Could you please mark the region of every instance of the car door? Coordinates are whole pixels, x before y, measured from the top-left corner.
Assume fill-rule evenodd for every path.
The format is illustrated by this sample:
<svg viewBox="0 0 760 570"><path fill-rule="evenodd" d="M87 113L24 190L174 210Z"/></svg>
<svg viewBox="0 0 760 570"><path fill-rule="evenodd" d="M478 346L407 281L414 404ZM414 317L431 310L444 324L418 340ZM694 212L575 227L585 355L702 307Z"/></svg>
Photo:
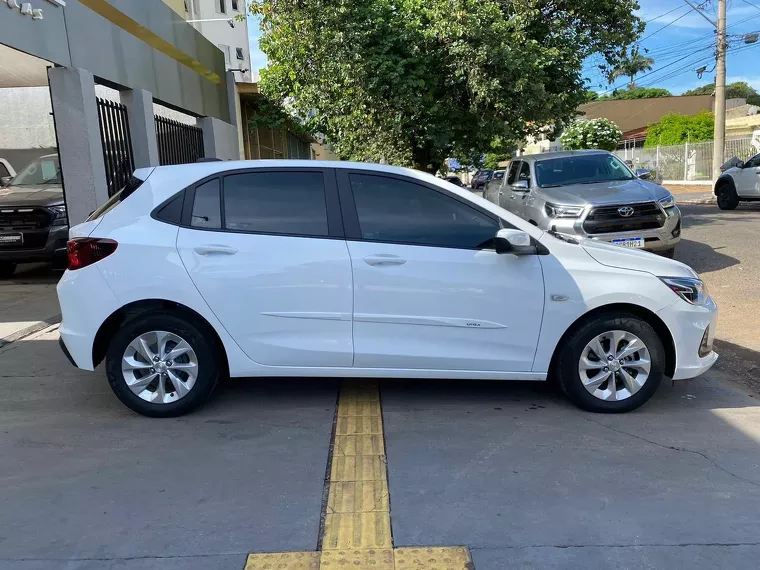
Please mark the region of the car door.
<svg viewBox="0 0 760 570"><path fill-rule="evenodd" d="M353 358L352 335L352 275L350 258L343 235L334 171L330 169L292 169L282 168L233 171L205 181L188 190L177 246L183 263L198 290L225 328L250 359L262 365L294 366L351 367Z"/></svg>
<svg viewBox="0 0 760 570"><path fill-rule="evenodd" d="M740 197L756 198L760 198L760 153L746 161L744 167L740 170L732 174L737 192Z"/></svg>
<svg viewBox="0 0 760 570"><path fill-rule="evenodd" d="M530 194L531 178L530 163L526 161L522 161L519 166L518 172L516 178L510 188L509 198L512 205L511 211L524 219L531 219L527 207L527 201ZM523 182L528 186L519 186L516 184Z"/></svg>
<svg viewBox="0 0 760 570"><path fill-rule="evenodd" d="M367 171L338 171L346 235L354 277L354 367L367 368L506 371L531 371L543 310L544 284L538 256L501 255L494 252L492 239L503 223L493 214L435 185L410 177Z"/></svg>
<svg viewBox="0 0 760 570"><path fill-rule="evenodd" d="M514 161L510 162L506 170L506 173L499 188L496 198L497 198L494 202L503 208L514 213L511 197L511 185L516 180L519 169L520 163L519 159Z"/></svg>

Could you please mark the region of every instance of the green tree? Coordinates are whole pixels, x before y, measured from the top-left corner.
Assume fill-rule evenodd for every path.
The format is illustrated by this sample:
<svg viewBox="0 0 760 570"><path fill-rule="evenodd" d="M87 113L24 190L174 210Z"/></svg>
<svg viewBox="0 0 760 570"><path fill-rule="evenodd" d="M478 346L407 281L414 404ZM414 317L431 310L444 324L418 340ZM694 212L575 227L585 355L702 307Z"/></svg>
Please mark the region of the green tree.
<svg viewBox="0 0 760 570"><path fill-rule="evenodd" d="M692 116L681 115L674 113L666 115L658 122L648 126L645 147L655 147L659 145L677 145L689 142L709 141L713 139L714 119L712 112L705 110Z"/></svg>
<svg viewBox="0 0 760 570"><path fill-rule="evenodd" d="M635 86L634 78L638 74L645 71L651 70L654 63L654 59L650 57L645 56L640 53L638 47L632 49L630 56L626 56L618 65L614 67L608 75L610 83L620 77L626 77L630 78L629 87L632 90Z"/></svg>
<svg viewBox="0 0 760 570"><path fill-rule="evenodd" d="M621 100L649 98L669 97L673 95L667 89L655 88L633 87L634 88L616 90L610 95L598 98L602 101L607 100Z"/></svg>
<svg viewBox="0 0 760 570"><path fill-rule="evenodd" d="M625 48L641 33L642 23L632 12L638 7L636 0L530 0L523 2L493 0L253 0L250 11L260 16L262 36L259 44L268 57L269 66L261 72L261 88L275 103L287 102L301 116L310 116L307 127L326 134L342 159L381 160L435 172L446 157L483 156L495 138L518 141L550 124L562 125L574 116L576 107L584 101L583 60L595 52L612 68Z"/></svg>
<svg viewBox="0 0 760 570"><path fill-rule="evenodd" d="M616 149L622 136L622 133L615 123L605 118L597 118L589 120L579 119L570 124L565 130L561 138L562 148L568 150L595 149L601 149L611 151Z"/></svg>
<svg viewBox="0 0 760 570"><path fill-rule="evenodd" d="M755 100L759 92L745 82L735 82L726 85L726 96L728 99L735 98L741 98L749 100L751 99ZM710 95L714 93L715 89L715 83L712 83L684 92L683 95Z"/></svg>

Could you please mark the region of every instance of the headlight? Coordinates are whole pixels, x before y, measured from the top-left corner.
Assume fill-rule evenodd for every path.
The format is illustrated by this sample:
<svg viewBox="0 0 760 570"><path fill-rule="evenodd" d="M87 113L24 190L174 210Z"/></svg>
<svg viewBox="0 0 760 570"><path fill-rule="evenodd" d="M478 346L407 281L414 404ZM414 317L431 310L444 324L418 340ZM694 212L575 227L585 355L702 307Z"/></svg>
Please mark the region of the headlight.
<svg viewBox="0 0 760 570"><path fill-rule="evenodd" d="M565 206L546 203L545 208L547 215L553 218L576 218L580 216L583 211L583 206Z"/></svg>
<svg viewBox="0 0 760 570"><path fill-rule="evenodd" d="M675 206L676 202L675 203L675 199L671 194L669 197L663 198L659 200L660 205L665 209L671 208Z"/></svg>
<svg viewBox="0 0 760 570"><path fill-rule="evenodd" d="M65 204L60 206L55 206L51 208L55 214L55 217L53 223L54 226L63 226L68 225L67 212Z"/></svg>
<svg viewBox="0 0 760 570"><path fill-rule="evenodd" d="M661 281L667 285L670 289L687 302L694 305L704 305L708 297L708 292L706 286L703 281L697 278L679 277L660 277Z"/></svg>

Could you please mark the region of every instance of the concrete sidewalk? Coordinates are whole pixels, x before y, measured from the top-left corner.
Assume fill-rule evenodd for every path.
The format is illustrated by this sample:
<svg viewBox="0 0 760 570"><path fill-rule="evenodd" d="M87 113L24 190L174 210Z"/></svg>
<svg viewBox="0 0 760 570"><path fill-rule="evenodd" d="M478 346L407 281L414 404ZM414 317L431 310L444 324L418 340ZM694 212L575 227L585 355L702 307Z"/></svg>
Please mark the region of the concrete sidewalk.
<svg viewBox="0 0 760 570"><path fill-rule="evenodd" d="M61 271L54 271L46 264L28 264L20 267L11 279L0 280L0 347L60 321L60 310L55 288L61 275Z"/></svg>

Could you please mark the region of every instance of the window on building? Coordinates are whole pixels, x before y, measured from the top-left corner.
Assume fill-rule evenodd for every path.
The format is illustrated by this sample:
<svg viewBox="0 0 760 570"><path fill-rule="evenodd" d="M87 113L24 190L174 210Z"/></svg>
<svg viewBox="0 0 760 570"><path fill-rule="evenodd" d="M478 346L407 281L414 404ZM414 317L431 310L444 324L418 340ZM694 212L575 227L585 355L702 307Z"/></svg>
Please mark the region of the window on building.
<svg viewBox="0 0 760 570"><path fill-rule="evenodd" d="M366 240L385 242L468 249L476 249L488 247L499 228L498 222L463 203L442 193L414 182L379 175L351 174L350 179L362 236Z"/></svg>
<svg viewBox="0 0 760 570"><path fill-rule="evenodd" d="M220 12L226 15L227 11L226 4L226 0L218 0L219 13Z"/></svg>
<svg viewBox="0 0 760 570"><path fill-rule="evenodd" d="M191 226L200 228L221 229L221 214L219 184L219 179L213 179L197 187L195 192L195 196L191 218Z"/></svg>
<svg viewBox="0 0 760 570"><path fill-rule="evenodd" d="M231 5L233 10L238 11L239 9L238 0L231 0Z"/></svg>
<svg viewBox="0 0 760 570"><path fill-rule="evenodd" d="M243 48L238 48L240 47L236 48L236 56L238 60L244 60L244 55Z"/></svg>
<svg viewBox="0 0 760 570"><path fill-rule="evenodd" d="M224 176L224 193L225 227L230 230L295 235L328 236L328 229L324 179L320 172L272 172L250 173Z"/></svg>
<svg viewBox="0 0 760 570"><path fill-rule="evenodd" d="M225 63L229 65L231 62L230 46L221 44L218 45L218 46L220 50L224 53Z"/></svg>

